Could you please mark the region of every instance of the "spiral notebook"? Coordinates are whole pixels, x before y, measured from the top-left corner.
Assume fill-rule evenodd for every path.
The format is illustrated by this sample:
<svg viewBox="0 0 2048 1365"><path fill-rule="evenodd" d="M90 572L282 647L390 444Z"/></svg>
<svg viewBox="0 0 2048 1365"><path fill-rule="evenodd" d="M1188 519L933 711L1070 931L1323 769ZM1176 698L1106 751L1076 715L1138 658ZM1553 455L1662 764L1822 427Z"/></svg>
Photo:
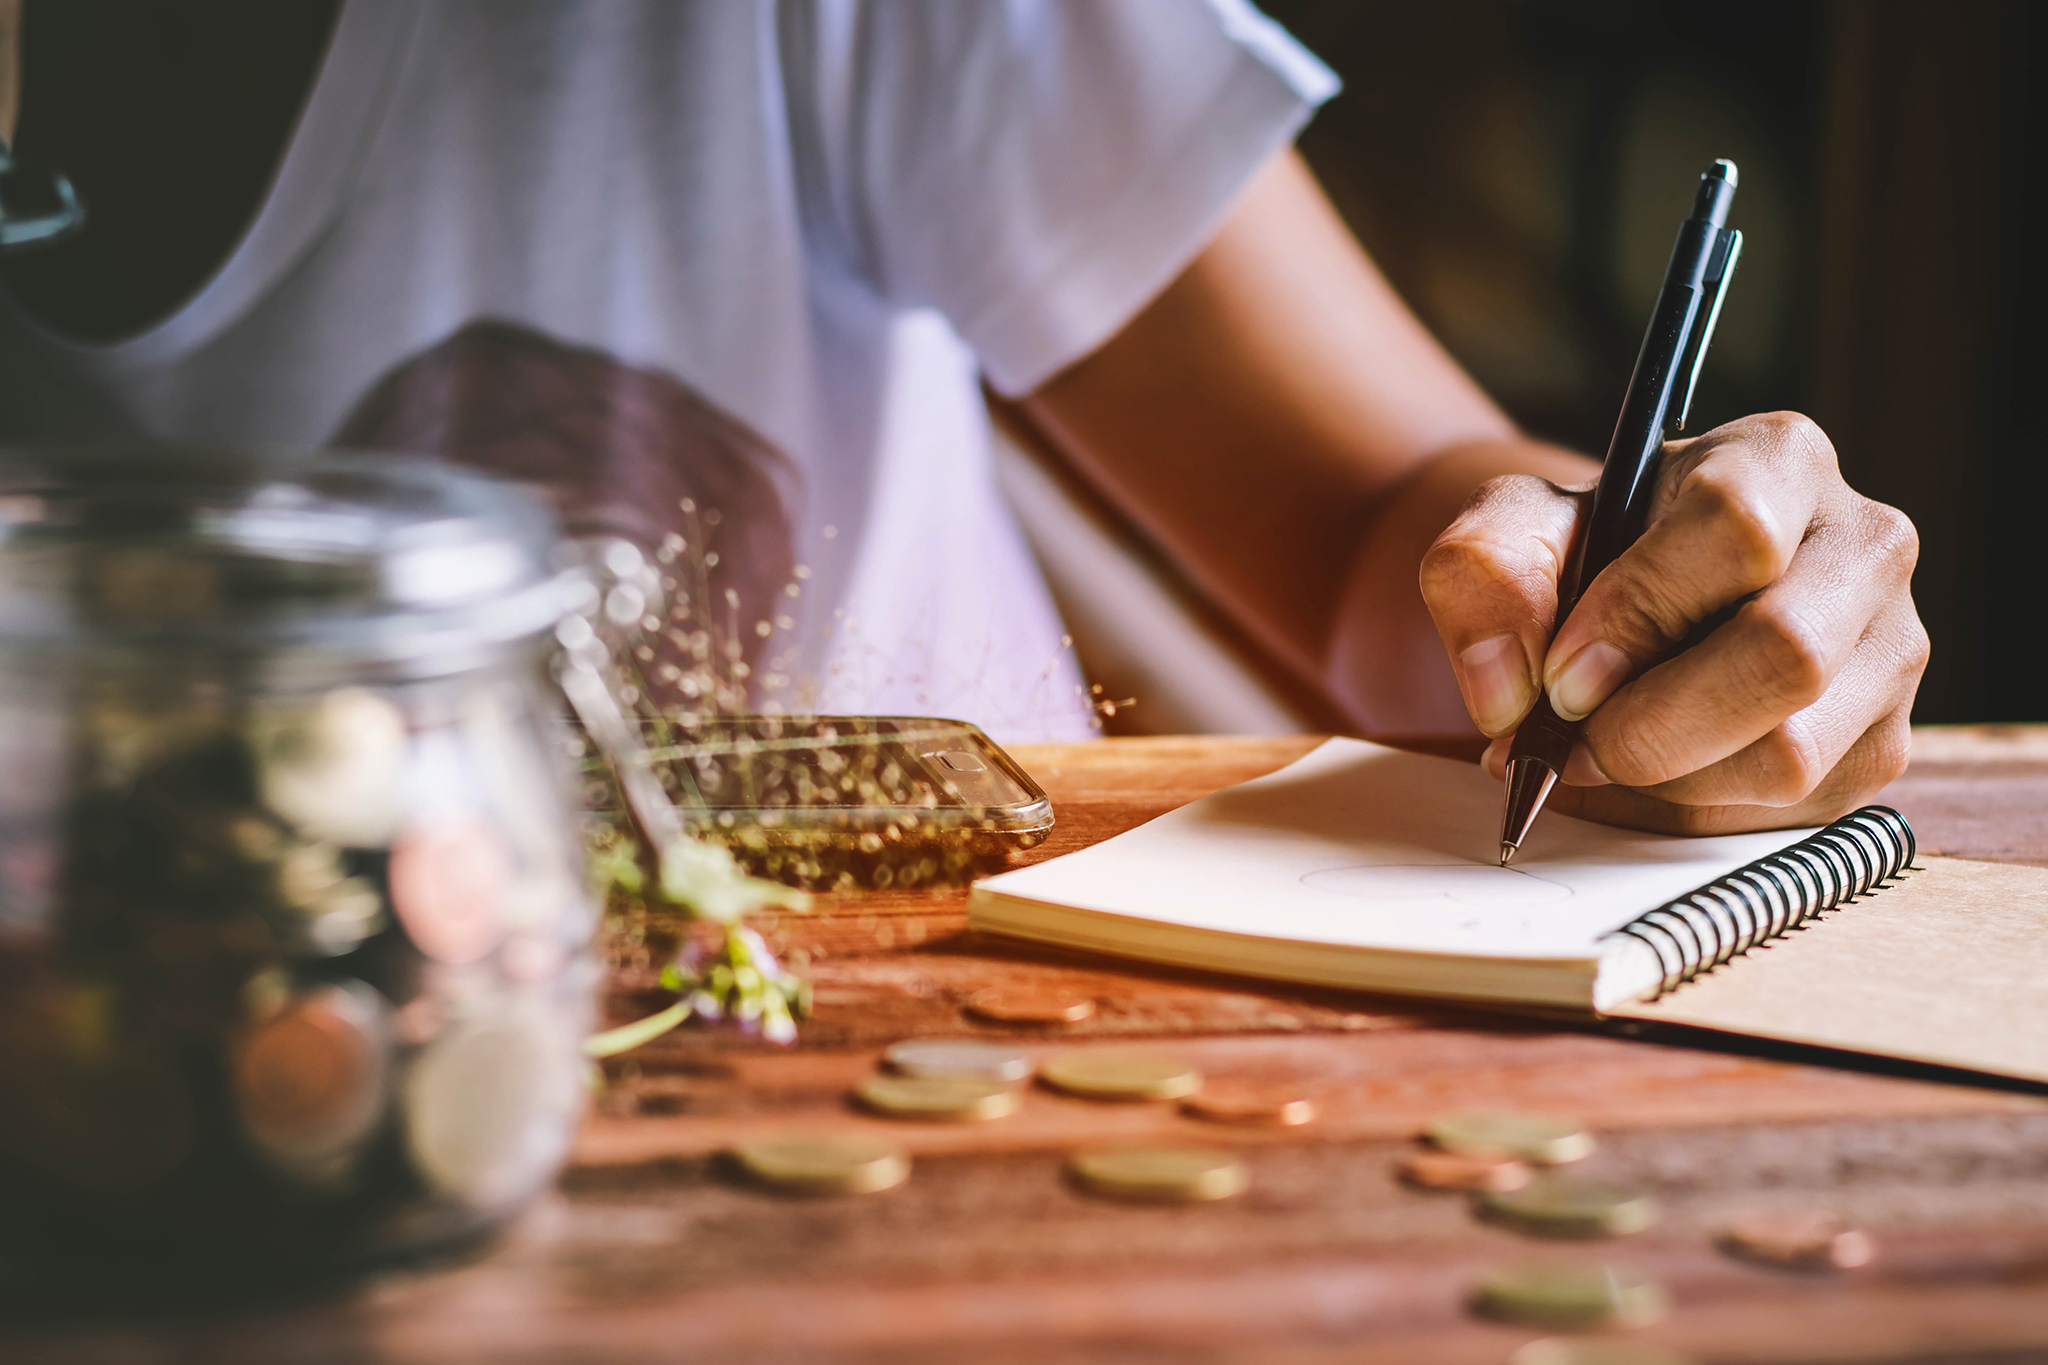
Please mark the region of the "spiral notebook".
<svg viewBox="0 0 2048 1365"><path fill-rule="evenodd" d="M1639 833L1545 813L1510 869L1496 862L1501 788L1474 766L1336 738L1280 771L1210 795L1100 845L976 883L968 903L971 928L1149 961L1325 985L1493 1004L1622 1015L2048 1080L2048 872L1921 858L1907 822L1896 812L1872 806L1823 828L1686 839Z"/></svg>

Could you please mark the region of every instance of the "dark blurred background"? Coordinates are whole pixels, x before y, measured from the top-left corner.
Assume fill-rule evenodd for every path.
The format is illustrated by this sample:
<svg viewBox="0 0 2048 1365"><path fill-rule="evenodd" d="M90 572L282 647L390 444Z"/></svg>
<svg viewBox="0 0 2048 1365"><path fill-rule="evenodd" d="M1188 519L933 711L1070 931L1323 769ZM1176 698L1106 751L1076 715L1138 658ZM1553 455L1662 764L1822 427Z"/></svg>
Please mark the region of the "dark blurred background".
<svg viewBox="0 0 2048 1365"><path fill-rule="evenodd" d="M1851 483L1913 516L1924 542L1914 590L1935 646L1915 715L1920 722L2048 719L2048 647L2036 598L2048 581L2048 461L2029 403L2048 353L2041 324L2048 293L2034 255L2048 155L2047 9L2025 0L1725 0L1713 5L1652 0L1265 0L1264 7L1342 74L1347 88L1310 126L1302 147L1345 214L1401 292L1468 368L1534 434L1603 453L1673 237L1701 168L1716 155L1737 161L1742 183L1732 223L1746 232L1745 260L1725 309L1689 429L1700 430L1746 412L1792 407L1814 415L1832 435Z"/></svg>

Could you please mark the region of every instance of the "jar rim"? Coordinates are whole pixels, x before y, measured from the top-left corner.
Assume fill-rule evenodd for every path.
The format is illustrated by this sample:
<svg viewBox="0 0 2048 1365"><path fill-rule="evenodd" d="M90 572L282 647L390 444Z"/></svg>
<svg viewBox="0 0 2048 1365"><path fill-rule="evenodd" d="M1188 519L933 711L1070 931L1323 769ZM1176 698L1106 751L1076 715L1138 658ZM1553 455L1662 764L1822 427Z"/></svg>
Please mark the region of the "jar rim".
<svg viewBox="0 0 2048 1365"><path fill-rule="evenodd" d="M137 441L103 446L0 448L0 650L143 661L188 652L223 654L269 670L326 672L338 667L381 665L408 672L453 670L549 630L589 595L587 575L562 544L551 509L528 490L479 472L428 458L375 453L326 453Z"/></svg>

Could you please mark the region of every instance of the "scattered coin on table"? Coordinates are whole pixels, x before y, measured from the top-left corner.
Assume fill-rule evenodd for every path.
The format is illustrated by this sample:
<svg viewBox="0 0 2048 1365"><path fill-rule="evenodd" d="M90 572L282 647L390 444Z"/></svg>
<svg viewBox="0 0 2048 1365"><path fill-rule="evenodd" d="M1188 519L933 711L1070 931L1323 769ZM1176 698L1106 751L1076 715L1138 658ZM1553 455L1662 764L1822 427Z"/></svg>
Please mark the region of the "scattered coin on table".
<svg viewBox="0 0 2048 1365"><path fill-rule="evenodd" d="M939 1077L962 1077L1004 1082L1018 1082L1028 1078L1035 1068L1030 1054L1020 1049L1000 1044L958 1039L916 1039L896 1043L885 1051L883 1059L894 1070L908 1076Z"/></svg>
<svg viewBox="0 0 2048 1365"><path fill-rule="evenodd" d="M1070 1052L1047 1061L1040 1069L1040 1079L1054 1088L1081 1097L1104 1100L1137 1101L1177 1099L1194 1093L1202 1084L1199 1071L1171 1057L1143 1051L1101 1050Z"/></svg>
<svg viewBox="0 0 2048 1365"><path fill-rule="evenodd" d="M862 1133L778 1133L739 1143L731 1149L733 1157L755 1178L785 1192L819 1195L876 1193L900 1185L910 1176L910 1158L895 1146Z"/></svg>
<svg viewBox="0 0 2048 1365"><path fill-rule="evenodd" d="M1590 1155L1595 1147L1594 1138L1579 1121L1555 1115L1513 1110L1470 1110L1440 1114L1429 1121L1423 1135L1440 1150L1473 1156L1516 1159L1542 1165L1569 1163Z"/></svg>
<svg viewBox="0 0 2048 1365"><path fill-rule="evenodd" d="M1476 1311L1495 1320L1555 1329L1576 1330L1644 1326L1662 1319L1669 1310L1669 1298L1661 1285L1633 1270L1612 1265L1530 1261L1497 1268L1483 1276L1475 1287L1472 1303Z"/></svg>
<svg viewBox="0 0 2048 1365"><path fill-rule="evenodd" d="M1534 1176L1531 1168L1524 1162L1508 1158L1487 1157L1440 1151L1421 1151L1405 1156L1397 1166L1398 1177L1406 1184L1427 1189L1455 1191L1512 1191L1526 1186Z"/></svg>
<svg viewBox="0 0 2048 1365"><path fill-rule="evenodd" d="M1081 1022L1091 1017L1096 1008L1093 998L1075 992L1057 988L992 988L976 993L966 1004L967 1011L990 1022L1055 1025Z"/></svg>
<svg viewBox="0 0 2048 1365"><path fill-rule="evenodd" d="M1654 1198L1634 1187L1544 1175L1517 1189L1482 1192L1478 1197L1479 1208L1489 1217L1536 1235L1560 1237L1620 1236L1643 1230L1656 1222L1659 1211Z"/></svg>
<svg viewBox="0 0 2048 1365"><path fill-rule="evenodd" d="M855 1093L864 1106L893 1118L964 1121L996 1119L1015 1112L1018 1102L1016 1092L1008 1083L967 1076L911 1076L879 1072L861 1081Z"/></svg>
<svg viewBox="0 0 2048 1365"><path fill-rule="evenodd" d="M1279 1082L1210 1080L1203 1081L1199 1090L1181 1101L1181 1109L1189 1116L1211 1122L1258 1126L1297 1126L1311 1122L1316 1112L1314 1102L1298 1087Z"/></svg>
<svg viewBox="0 0 2048 1365"><path fill-rule="evenodd" d="M1245 1190L1250 1180L1244 1165L1226 1151L1194 1148L1127 1148L1080 1152L1071 1157L1067 1166L1075 1182L1091 1192L1121 1199L1163 1203L1212 1201L1231 1197Z"/></svg>
<svg viewBox="0 0 2048 1365"><path fill-rule="evenodd" d="M1836 1215L1819 1210L1771 1210L1745 1214L1731 1221L1717 1234L1716 1243L1723 1251L1737 1258L1778 1268L1811 1271L1850 1269L1866 1265L1876 1258L1875 1239Z"/></svg>
<svg viewBox="0 0 2048 1365"><path fill-rule="evenodd" d="M1689 1358L1653 1344L1610 1339L1588 1338L1544 1338L1524 1345L1509 1357L1508 1365L1692 1365Z"/></svg>

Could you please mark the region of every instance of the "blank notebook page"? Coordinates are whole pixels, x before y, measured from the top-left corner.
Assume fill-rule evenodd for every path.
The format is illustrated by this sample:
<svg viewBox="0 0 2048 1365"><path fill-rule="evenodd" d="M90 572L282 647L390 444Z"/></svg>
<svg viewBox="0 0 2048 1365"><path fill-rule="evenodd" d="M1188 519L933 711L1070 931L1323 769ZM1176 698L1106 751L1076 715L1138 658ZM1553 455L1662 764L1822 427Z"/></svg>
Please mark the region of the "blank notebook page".
<svg viewBox="0 0 2048 1365"><path fill-rule="evenodd" d="M1495 999L1483 960L1595 962L1603 955L1601 937L1641 914L1806 836L1802 829L1705 838L1677 838L1616 829L1545 812L1510 869L1497 865L1503 788L1476 766L1339 737L1273 774L1212 794L1099 845L978 883L970 914L977 927L1084 946L1070 916L1059 932L1035 932L1030 901L1103 916L1101 946L1193 963L1192 954L1144 952L1144 924L1329 946L1476 959L1463 979L1432 984L1428 993Z"/></svg>

